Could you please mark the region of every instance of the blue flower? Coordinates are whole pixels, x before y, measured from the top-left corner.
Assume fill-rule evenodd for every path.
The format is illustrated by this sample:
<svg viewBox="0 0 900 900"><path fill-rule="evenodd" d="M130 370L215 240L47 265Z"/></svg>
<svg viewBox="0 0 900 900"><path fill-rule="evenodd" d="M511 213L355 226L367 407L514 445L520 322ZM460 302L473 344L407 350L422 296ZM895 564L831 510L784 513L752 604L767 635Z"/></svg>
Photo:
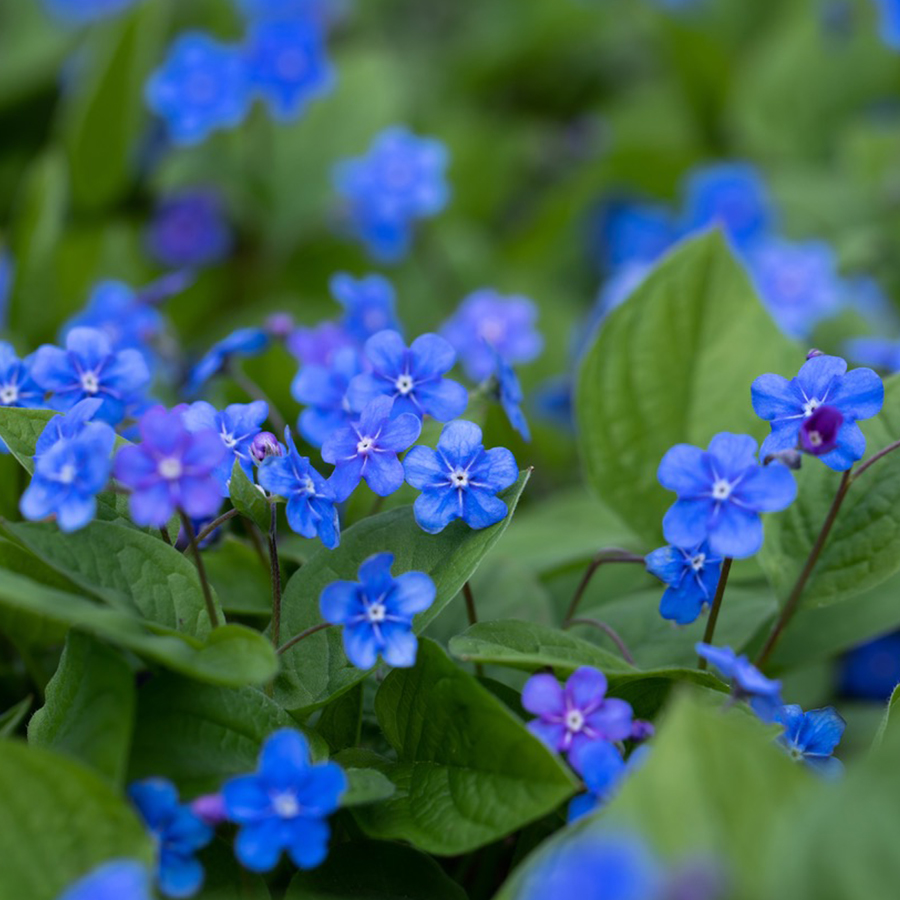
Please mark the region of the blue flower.
<svg viewBox="0 0 900 900"><path fill-rule="evenodd" d="M336 353L345 348L354 348L354 342L341 325L334 322L323 322L312 328L297 328L289 336L286 343L287 350L303 364L326 367L330 365Z"/></svg>
<svg viewBox="0 0 900 900"><path fill-rule="evenodd" d="M384 395L394 398L393 415L412 413L421 417L428 414L442 423L458 417L468 405L468 391L458 382L442 377L454 366L456 354L450 343L434 333L421 335L407 348L401 336L395 331L385 330L369 338L365 345L365 356L373 370L354 377L349 386L348 399L352 410L359 411L374 398Z"/></svg>
<svg viewBox="0 0 900 900"><path fill-rule="evenodd" d="M65 416L55 416L48 421L36 443L32 480L20 500L20 511L27 520L40 520L55 514L60 531L70 532L83 528L92 521L96 513L96 495L106 486L112 467L112 453L116 438L114 430L106 423L89 421L101 405L99 399L81 401Z"/></svg>
<svg viewBox="0 0 900 900"><path fill-rule="evenodd" d="M755 712L765 721L774 721L783 705L781 701L781 682L767 678L743 655L737 655L730 647L717 647L704 643L697 643L696 648L697 653L707 660L727 678L732 679L734 692L737 697L749 700Z"/></svg>
<svg viewBox="0 0 900 900"><path fill-rule="evenodd" d="M504 519L509 508L496 494L514 484L519 474L514 455L506 448L484 449L481 429L473 423L460 420L445 426L438 441L436 451L421 445L413 446L404 459L406 482L422 492L413 505L416 521L423 530L432 534L440 532L454 519L461 518L473 529L486 528Z"/></svg>
<svg viewBox="0 0 900 900"><path fill-rule="evenodd" d="M885 370L890 373L900 371L900 340L873 336L866 336L847 340L844 345L847 355L859 364Z"/></svg>
<svg viewBox="0 0 900 900"><path fill-rule="evenodd" d="M794 760L803 762L826 777L836 777L843 772L843 764L832 756L835 748L840 741L846 726L844 719L831 707L804 712L799 705L785 705L776 716L775 721L784 726L784 732L776 739Z"/></svg>
<svg viewBox="0 0 900 900"><path fill-rule="evenodd" d="M827 405L819 406L810 416L803 419L799 434L799 446L802 451L812 456L824 456L836 449L841 428L844 421L842 413L834 407Z"/></svg>
<svg viewBox="0 0 900 900"><path fill-rule="evenodd" d="M757 443L751 436L722 433L713 438L707 451L687 444L674 445L665 455L659 466L658 477L662 486L677 493L678 498L662 520L665 539L674 546L690 548L708 540L711 551L716 555L740 558L752 556L762 547L763 531L759 513L784 510L795 500L797 489L792 473L779 462L763 467L756 462Z"/></svg>
<svg viewBox="0 0 900 900"><path fill-rule="evenodd" d="M504 297L492 289L481 289L467 296L454 314L441 329L441 333L456 350L466 372L473 380L480 381L490 376L495 369L494 351L512 365L533 361L543 350L543 339L536 327L538 311L533 301L521 296Z"/></svg>
<svg viewBox="0 0 900 900"><path fill-rule="evenodd" d="M295 119L302 114L310 100L323 96L333 89L334 73L328 58L322 29L313 22L301 18L289 20L258 21L251 26L244 51L251 88L266 102L274 118L283 121Z"/></svg>
<svg viewBox="0 0 900 900"><path fill-rule="evenodd" d="M535 391L532 398L533 407L540 418L552 424L563 432L574 432L573 385L571 375L558 375L544 380Z"/></svg>
<svg viewBox="0 0 900 900"><path fill-rule="evenodd" d="M33 379L44 391L53 392L48 404L54 409L65 412L84 399L95 398L102 401L94 417L115 426L123 419L128 405L150 381L150 372L142 353L133 349L114 351L106 335L97 329L79 327L73 329L66 335L66 350L50 345L41 346L34 354L31 373Z"/></svg>
<svg viewBox="0 0 900 900"><path fill-rule="evenodd" d="M900 681L900 633L893 633L867 642L851 650L844 656L840 668L840 692L849 697L886 702L894 689Z"/></svg>
<svg viewBox="0 0 900 900"><path fill-rule="evenodd" d="M396 297L394 287L388 279L380 275L373 274L357 279L345 273L339 273L329 281L330 292L345 309L341 324L344 332L362 345L370 337L383 330L402 331L396 313Z"/></svg>
<svg viewBox="0 0 900 900"><path fill-rule="evenodd" d="M338 429L348 424L352 417L348 396L348 389L353 378L362 372L362 363L356 350L346 347L336 351L327 365L306 365L298 372L291 385L292 397L308 407L299 416L298 426L303 437L315 446L320 446Z"/></svg>
<svg viewBox="0 0 900 900"><path fill-rule="evenodd" d="M530 428L521 407L524 397L518 378L514 370L500 355L495 353L495 368L492 383L492 389L513 429L517 431L526 442L531 440Z"/></svg>
<svg viewBox="0 0 900 900"><path fill-rule="evenodd" d="M690 624L698 618L705 606L711 604L718 584L722 558L713 554L707 543L704 542L690 549L668 546L653 551L645 559L647 571L668 585L659 605L662 617L680 624Z"/></svg>
<svg viewBox="0 0 900 900"><path fill-rule="evenodd" d="M109 861L101 865L67 889L57 900L153 900L148 872L141 863L125 859Z"/></svg>
<svg viewBox="0 0 900 900"><path fill-rule="evenodd" d="M159 777L133 783L128 790L129 797L135 805L157 844L157 881L160 891L168 897L177 898L190 897L200 889L204 879L204 870L194 854L212 841L213 831L193 813L189 807L180 803L177 790L171 782Z"/></svg>
<svg viewBox="0 0 900 900"><path fill-rule="evenodd" d="M322 459L336 467L328 481L339 503L346 500L363 478L374 493L380 496L387 496L400 489L404 481L404 469L396 455L406 450L418 439L423 425L417 416L407 413L392 419L391 415L392 399L382 396L371 401L363 410L358 421L334 431L322 446Z"/></svg>
<svg viewBox="0 0 900 900"><path fill-rule="evenodd" d="M333 12L334 0L238 0L238 4L246 15L254 19L271 20L280 20L301 19L322 24L327 24Z"/></svg>
<svg viewBox="0 0 900 900"><path fill-rule="evenodd" d="M808 337L819 321L836 313L841 307L843 286L836 269L837 261L833 250L828 244L814 241L798 244L772 239L763 242L751 250L746 257L752 279L760 295L776 322L785 334L799 338Z"/></svg>
<svg viewBox="0 0 900 900"><path fill-rule="evenodd" d="M183 413L183 420L189 432L216 431L228 453L213 474L220 486L223 496L228 496L234 461L238 461L249 479L253 481L253 460L251 456L251 444L259 432L268 415L268 403L260 400L245 404L232 404L218 412L212 405L204 401L192 403Z"/></svg>
<svg viewBox="0 0 900 900"><path fill-rule="evenodd" d="M752 246L773 227L775 216L771 200L764 182L755 167L742 163L718 163L694 171L687 178L684 186L685 208L681 229L683 234L690 234L710 226L719 226L736 249L743 251Z"/></svg>
<svg viewBox="0 0 900 900"><path fill-rule="evenodd" d="M243 356L247 357L259 355L268 347L270 339L266 332L259 328L243 328L233 332L212 346L193 368L188 375L186 389L189 395L195 395L206 382L222 371L235 356Z"/></svg>
<svg viewBox="0 0 900 900"><path fill-rule="evenodd" d="M900 2L896 0L875 0L880 16L879 34L886 45L892 49L900 51Z"/></svg>
<svg viewBox="0 0 900 900"><path fill-rule="evenodd" d="M205 266L219 261L229 254L233 240L230 227L224 218L221 198L213 190L195 189L180 192L164 198L158 204L146 234L146 245L151 256L164 266L175 268Z"/></svg>
<svg viewBox="0 0 900 900"><path fill-rule="evenodd" d="M847 373L847 363L839 357L820 355L809 359L792 380L773 374L762 375L753 382L751 390L753 409L760 418L770 422L772 431L762 444L761 452L762 458L798 446L802 424L824 405L835 408L844 417L836 438L836 447L819 458L835 471L845 471L864 455L866 443L865 437L856 422L876 416L883 406L884 390L882 380L870 369L860 367Z"/></svg>
<svg viewBox="0 0 900 900"><path fill-rule="evenodd" d="M19 359L12 345L0 340L0 406L19 408L40 408L44 406L45 391L32 379L31 372L34 356Z"/></svg>
<svg viewBox="0 0 900 900"><path fill-rule="evenodd" d="M188 32L175 39L163 66L152 75L146 87L146 98L150 109L165 120L171 140L175 143L188 145L202 142L213 130L236 127L244 118L251 104L246 68L239 49L221 44L203 32Z"/></svg>
<svg viewBox="0 0 900 900"><path fill-rule="evenodd" d="M618 746L606 741L594 741L584 745L570 756L569 761L584 781L587 792L576 796L570 803L568 811L568 821L572 822L606 805L618 790L624 778L633 773L644 764L650 749L647 745L634 750L626 763Z"/></svg>
<svg viewBox="0 0 900 900"><path fill-rule="evenodd" d="M345 201L351 230L366 246L371 256L381 262L396 262L406 254L411 238L412 220L435 215L447 204L449 193L444 174L447 163L447 151L441 143L433 139L418 137L403 127L391 127L379 133L366 156L339 162L334 168L334 181L338 192Z"/></svg>
<svg viewBox="0 0 900 900"><path fill-rule="evenodd" d="M138 0L44 0L44 4L49 12L65 23L75 25L81 25L108 17L117 15L135 4Z"/></svg>
<svg viewBox="0 0 900 900"><path fill-rule="evenodd" d="M334 492L325 480L310 464L309 459L299 455L289 428L285 428L285 439L287 454L283 456L269 456L259 467L257 477L258 484L271 494L283 497L287 501L286 512L288 522L293 531L311 539L318 536L326 547L332 549L339 545L340 537L340 527Z"/></svg>
<svg viewBox="0 0 900 900"><path fill-rule="evenodd" d="M214 474L229 456L218 432L213 429L191 433L186 426L180 410L167 411L162 407L154 407L143 415L139 424L142 443L123 447L116 456L114 467L115 478L131 490L130 507L132 517L138 525L162 527L179 508L195 520L214 516L221 505L221 492Z"/></svg>
<svg viewBox="0 0 900 900"><path fill-rule="evenodd" d="M423 572L409 572L393 577L390 572L395 557L389 553L380 553L369 558L359 567L359 582L337 581L325 587L320 598L320 608L323 618L330 623L344 625L343 642L346 654L351 663L359 669L368 670L374 666L380 655L387 664L396 667L410 667L415 664L418 643L412 628L414 615L431 607L436 595L436 588L431 578Z"/></svg>
<svg viewBox="0 0 900 900"><path fill-rule="evenodd" d="M239 826L235 844L235 854L242 865L252 871L267 872L274 868L285 850L295 865L303 869L312 869L326 859L330 832L327 817L338 808L341 796L347 788L346 776L340 766L333 762L311 764L309 756L309 747L304 735L290 729L283 729L271 735L263 745L256 773L235 777L226 782L222 791L227 818Z"/></svg>
<svg viewBox="0 0 900 900"><path fill-rule="evenodd" d="M603 266L608 271L614 271L625 265L633 263L653 263L671 246L677 236L672 214L666 207L624 200L612 200L601 212L598 223L600 254Z"/></svg>

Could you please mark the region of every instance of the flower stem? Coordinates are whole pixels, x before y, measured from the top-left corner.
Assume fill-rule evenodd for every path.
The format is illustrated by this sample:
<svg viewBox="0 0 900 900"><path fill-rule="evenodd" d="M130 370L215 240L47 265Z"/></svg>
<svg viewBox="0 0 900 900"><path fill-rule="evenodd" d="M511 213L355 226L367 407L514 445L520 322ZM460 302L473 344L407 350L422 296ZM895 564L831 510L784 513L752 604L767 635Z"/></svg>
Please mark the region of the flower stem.
<svg viewBox="0 0 900 900"><path fill-rule="evenodd" d="M197 535L197 543L201 543L223 524L240 514L237 509L233 508L227 511L205 526Z"/></svg>
<svg viewBox="0 0 900 900"><path fill-rule="evenodd" d="M733 560L732 558L726 557L723 562L716 590L704 633L703 642L707 644L712 643L719 613L722 603ZM698 663L698 668L702 670L707 669L707 660L699 656Z"/></svg>
<svg viewBox="0 0 900 900"><path fill-rule="evenodd" d="M271 508L271 524L268 539L269 554L270 558L273 602L271 626L273 644L277 648L280 642L282 591L281 576L277 545L277 507L273 504Z"/></svg>
<svg viewBox="0 0 900 900"><path fill-rule="evenodd" d="M216 629L220 625L218 614L213 601L210 587L195 531L189 516L182 510L178 510L194 556L208 614L212 628Z"/></svg>
<svg viewBox="0 0 900 900"><path fill-rule="evenodd" d="M601 631L605 634L614 642L618 649L624 660L631 665L636 665L635 660L621 636L608 624L599 620L587 618L576 618L568 621L566 628L576 625L584 625L593 627Z"/></svg>
<svg viewBox="0 0 900 900"><path fill-rule="evenodd" d="M470 584L467 580L463 586L462 591L464 596L468 620L470 626L477 624L478 620L474 597ZM483 677L484 672L483 667L480 663L475 663L475 669L477 677Z"/></svg>
<svg viewBox="0 0 900 900"><path fill-rule="evenodd" d="M315 633L316 633L332 626L333 623L327 622L322 622L305 630L299 634L290 639L284 644L276 649L277 654L281 655L296 644Z"/></svg>
<svg viewBox="0 0 900 900"><path fill-rule="evenodd" d="M793 587L782 611L762 649L755 660L755 665L759 668L765 664L782 634L796 612L805 586L824 547L845 497L853 480L849 470L844 472L837 491L825 520L798 578ZM866 467L884 454L880 453L868 461ZM854 477L858 477L860 469Z"/></svg>
<svg viewBox="0 0 900 900"><path fill-rule="evenodd" d="M567 627L572 621L585 592L596 571L605 563L637 563L644 564L644 557L636 555L618 548L606 548L596 553L585 572L573 596L563 621L563 628Z"/></svg>
<svg viewBox="0 0 900 900"><path fill-rule="evenodd" d="M854 481L873 464L882 458L900 447L900 440L893 442L880 450L867 460L860 465L850 479Z"/></svg>
<svg viewBox="0 0 900 900"><path fill-rule="evenodd" d="M168 545L172 546L172 541L168 529L166 525L162 525L159 530L162 538Z"/></svg>
<svg viewBox="0 0 900 900"><path fill-rule="evenodd" d="M232 365L228 371L235 383L253 400L261 400L267 403L268 409L268 417L278 434L283 434L286 426L286 420L277 407L263 389L237 365Z"/></svg>

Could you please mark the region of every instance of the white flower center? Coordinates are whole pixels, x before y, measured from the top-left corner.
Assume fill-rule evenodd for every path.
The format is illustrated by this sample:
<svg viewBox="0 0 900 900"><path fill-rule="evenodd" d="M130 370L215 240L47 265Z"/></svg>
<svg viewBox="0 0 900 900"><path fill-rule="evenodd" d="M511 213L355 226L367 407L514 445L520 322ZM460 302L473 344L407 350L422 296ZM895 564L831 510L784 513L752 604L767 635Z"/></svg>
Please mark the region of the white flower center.
<svg viewBox="0 0 900 900"><path fill-rule="evenodd" d="M693 557L690 562L692 569L697 572L701 571L704 567L706 559L705 554L699 553Z"/></svg>
<svg viewBox="0 0 900 900"><path fill-rule="evenodd" d="M17 385L12 384L8 384L1 387L0 390L0 404L7 406L17 402L19 394Z"/></svg>
<svg viewBox="0 0 900 900"><path fill-rule="evenodd" d="M95 372L88 371L81 374L81 383L84 391L89 394L96 394L100 388L99 380Z"/></svg>
<svg viewBox="0 0 900 900"><path fill-rule="evenodd" d="M75 479L77 473L74 465L70 463L66 463L61 468L57 476L58 481L64 484L71 484Z"/></svg>
<svg viewBox="0 0 900 900"><path fill-rule="evenodd" d="M237 442L233 434L229 433L222 432L221 436L224 444L227 448L231 449L235 446Z"/></svg>
<svg viewBox="0 0 900 900"><path fill-rule="evenodd" d="M480 336L489 343L493 345L498 343L503 339L506 329L504 321L498 317L487 317L481 324L479 328Z"/></svg>
<svg viewBox="0 0 900 900"><path fill-rule="evenodd" d="M575 733L580 732L584 726L585 722L583 713L577 709L571 709L566 713L565 720L565 724L568 731Z"/></svg>
<svg viewBox="0 0 900 900"><path fill-rule="evenodd" d="M160 460L158 464L158 472L164 479L171 480L177 479L182 475L183 467L181 462L178 458L172 457L167 457Z"/></svg>
<svg viewBox="0 0 900 900"><path fill-rule="evenodd" d="M302 488L303 492L310 494L315 494L315 486L313 481L311 477L307 476L304 483Z"/></svg>
<svg viewBox="0 0 900 900"><path fill-rule="evenodd" d="M808 399L803 407L803 411L804 417L809 417L815 410L821 406L821 401L815 398Z"/></svg>
<svg viewBox="0 0 900 900"><path fill-rule="evenodd" d="M414 384L413 378L408 373L400 376L396 379L395 386L397 390L402 396L406 396L413 390Z"/></svg>
<svg viewBox="0 0 900 900"><path fill-rule="evenodd" d="M357 444L357 452L362 455L366 454L373 447L374 440L368 437L363 437Z"/></svg>
<svg viewBox="0 0 900 900"><path fill-rule="evenodd" d="M451 484L458 489L462 489L467 487L469 483L469 476L464 470L458 469L451 473Z"/></svg>
<svg viewBox="0 0 900 900"><path fill-rule="evenodd" d="M295 795L292 793L284 792L286 793L275 794L271 799L273 808L277 815L282 818L287 819L296 817L300 811L300 805Z"/></svg>
<svg viewBox="0 0 900 900"><path fill-rule="evenodd" d="M375 602L368 605L366 612L367 619L371 623L380 623L384 621L387 613L385 605L379 602Z"/></svg>
<svg viewBox="0 0 900 900"><path fill-rule="evenodd" d="M732 485L725 479L718 478L714 483L712 490L712 498L718 501L723 501L728 499L732 491Z"/></svg>
<svg viewBox="0 0 900 900"><path fill-rule="evenodd" d="M818 447L822 445L824 441L820 432L813 430L808 432L807 436L810 444L815 447Z"/></svg>

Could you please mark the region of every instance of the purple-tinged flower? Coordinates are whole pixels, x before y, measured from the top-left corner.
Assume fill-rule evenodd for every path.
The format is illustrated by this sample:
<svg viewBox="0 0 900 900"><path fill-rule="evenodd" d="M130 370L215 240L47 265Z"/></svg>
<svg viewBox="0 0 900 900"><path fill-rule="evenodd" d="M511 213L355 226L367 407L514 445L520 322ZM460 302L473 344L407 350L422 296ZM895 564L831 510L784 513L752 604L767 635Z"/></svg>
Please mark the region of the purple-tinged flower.
<svg viewBox="0 0 900 900"><path fill-rule="evenodd" d="M305 439L315 446L321 446L336 430L345 426L352 420L352 414L348 397L348 391L351 381L364 370L357 350L345 347L336 351L327 365L306 365L296 375L291 386L292 397L300 403L306 405L298 420L298 428Z"/></svg>
<svg viewBox="0 0 900 900"><path fill-rule="evenodd" d="M185 426L181 409L168 411L161 407L153 407L142 416L138 425L142 443L123 447L117 454L114 466L115 478L131 490L130 507L132 517L138 525L160 527L166 524L175 511L179 509L195 520L214 516L221 504L221 493L215 475L228 453L219 433L212 429L193 433Z"/></svg>
<svg viewBox="0 0 900 900"><path fill-rule="evenodd" d="M480 289L467 296L454 314L442 327L441 333L455 349L468 376L474 380L480 381L490 376L495 369L494 351L510 364L526 363L535 359L543 350L543 339L536 327L538 311L533 301L521 296L504 297L492 289Z"/></svg>
<svg viewBox="0 0 900 900"><path fill-rule="evenodd" d="M431 578L423 572L409 572L396 576L390 575L394 557L389 553L379 553L369 558L359 567L359 582L337 581L330 584L321 592L320 609L325 621L344 626L343 643L347 657L355 667L366 671L374 666L379 656L388 664L395 667L412 667L415 663L418 644L412 629L413 616L431 607L436 595L436 588Z"/></svg>
<svg viewBox="0 0 900 900"><path fill-rule="evenodd" d="M263 99L275 120L288 121L298 118L304 111L310 100L324 96L333 89L335 78L333 68L328 57L323 31L319 25L311 21L299 18L288 20L257 21L251 25L244 51L246 67L252 90Z"/></svg>
<svg viewBox="0 0 900 900"><path fill-rule="evenodd" d="M138 0L44 0L44 5L50 13L61 21L69 25L82 25L120 14L135 4Z"/></svg>
<svg viewBox="0 0 900 900"><path fill-rule="evenodd" d="M284 312L272 313L267 317L264 324L264 328L271 338L280 341L287 341L295 329L294 320L290 313Z"/></svg>
<svg viewBox="0 0 900 900"><path fill-rule="evenodd" d="M153 900L151 889L149 873L143 864L133 860L119 859L102 864L68 888L57 900Z"/></svg>
<svg viewBox="0 0 900 900"><path fill-rule="evenodd" d="M372 370L354 377L349 386L347 397L352 411L361 411L371 400L383 395L393 398L392 416L410 412L420 417L429 415L441 422L447 422L459 416L468 405L468 393L462 385L443 376L453 367L456 360L456 352L444 338L434 334L421 335L407 348L401 336L395 331L385 330L366 340L365 356Z"/></svg>
<svg viewBox="0 0 900 900"><path fill-rule="evenodd" d="M900 340L873 336L853 338L845 342L844 346L847 356L862 365L885 370L890 373L900 371Z"/></svg>
<svg viewBox="0 0 900 900"><path fill-rule="evenodd" d="M719 163L694 170L689 174L684 185L685 209L681 230L683 234L690 234L711 226L719 226L735 248L742 251L752 246L767 234L774 225L775 215L773 205L764 182L755 168L745 163Z"/></svg>
<svg viewBox="0 0 900 900"><path fill-rule="evenodd" d="M180 192L164 198L158 203L146 234L146 245L151 256L164 266L175 268L192 268L206 266L219 261L227 256L233 243L232 232L224 216L221 198L214 191L206 189L193 189Z"/></svg>
<svg viewBox="0 0 900 900"><path fill-rule="evenodd" d="M844 657L841 664L839 682L841 694L853 698L886 702L894 689L900 681L900 633L893 633L869 641L850 650Z"/></svg>
<svg viewBox="0 0 900 900"><path fill-rule="evenodd" d="M620 750L612 743L600 739L583 744L569 756L569 761L584 781L587 792L576 796L570 803L568 811L568 821L572 822L605 806L616 793L624 779L643 765L651 748L645 746L634 750L626 763Z"/></svg>
<svg viewBox="0 0 900 900"><path fill-rule="evenodd" d="M83 399L95 398L102 401L94 417L115 426L123 419L128 405L135 395L149 384L150 372L142 353L133 349L114 351L106 335L93 328L74 328L66 335L66 350L50 345L43 345L34 353L31 371L32 379L44 390L53 393L48 402L52 409L67 411Z"/></svg>
<svg viewBox="0 0 900 900"><path fill-rule="evenodd" d="M879 33L881 38L887 46L894 50L900 50L900 2L896 0L874 0L880 14Z"/></svg>
<svg viewBox="0 0 900 900"><path fill-rule="evenodd" d="M269 493L282 497L287 501L286 514L291 529L309 539L318 536L327 548L334 549L340 542L340 527L334 492L327 482L310 464L309 459L300 455L290 433L290 428L285 428L286 455L280 456L270 456L260 465L257 475L258 484Z"/></svg>
<svg viewBox="0 0 900 900"><path fill-rule="evenodd" d="M668 585L660 604L660 613L663 618L685 625L694 622L708 605L712 603L718 583L722 559L711 552L708 543L704 542L690 549L668 546L653 551L645 559L647 571Z"/></svg>
<svg viewBox="0 0 900 900"><path fill-rule="evenodd" d="M449 191L445 178L447 150L438 140L418 137L403 127L391 127L379 133L365 156L339 162L334 169L334 183L344 202L351 231L364 243L370 255L378 261L388 263L398 261L407 253L411 239L411 227L414 220L435 215L443 209L448 199Z"/></svg>
<svg viewBox="0 0 900 900"><path fill-rule="evenodd" d="M371 401L363 410L357 421L334 431L324 443L321 451L323 460L336 467L328 481L339 503L346 500L363 479L378 496L387 496L400 489L404 481L404 469L396 455L406 450L417 440L421 432L422 422L417 416L407 413L391 418L392 399L381 395Z"/></svg>
<svg viewBox="0 0 900 900"><path fill-rule="evenodd" d="M336 353L345 348L354 349L355 345L353 340L338 323L326 321L312 328L298 328L291 333L286 342L287 349L302 365L328 367L331 363Z"/></svg>
<svg viewBox="0 0 900 900"><path fill-rule="evenodd" d="M251 457L255 463L260 464L268 457L280 457L285 455L286 449L278 440L276 436L270 432L260 432L252 440L249 451Z"/></svg>
<svg viewBox="0 0 900 900"><path fill-rule="evenodd" d="M781 330L789 336L799 338L808 337L818 322L838 312L842 301L843 286L837 271L837 262L833 249L825 243L812 241L800 244L795 244L776 239L769 239L755 246L746 257L751 275L757 290Z"/></svg>
<svg viewBox="0 0 900 900"><path fill-rule="evenodd" d="M213 793L199 796L189 803L191 812L207 824L214 827L227 820L227 816L224 799L222 793Z"/></svg>
<svg viewBox="0 0 900 900"><path fill-rule="evenodd" d="M528 723L528 729L552 749L564 753L580 754L584 745L597 741L620 741L630 737L633 714L630 704L623 700L606 697L607 680L603 673L592 667L585 666L578 669L570 676L564 687L550 674L534 674L525 684L522 695L522 705L529 712L540 717Z"/></svg>
<svg viewBox="0 0 900 900"><path fill-rule="evenodd" d="M176 786L163 778L152 778L130 784L128 793L154 839L157 847L157 865L156 878L159 889L166 897L179 898L190 897L201 888L204 878L204 869L194 854L212 841L213 831L191 811L190 807L180 803Z"/></svg>
<svg viewBox="0 0 900 900"><path fill-rule="evenodd" d="M810 455L821 456L833 451L837 446L839 432L844 420L842 413L834 407L826 405L818 408L808 417L804 419L800 427L799 442L800 448Z"/></svg>
<svg viewBox="0 0 900 900"><path fill-rule="evenodd" d="M55 416L48 421L36 443L34 459L35 465L31 481L20 500L20 511L27 520L42 520L54 514L61 532L70 532L83 528L92 521L96 513L96 494L105 489L112 467L112 454L116 437L114 430L107 423L89 421L101 405L99 399L83 400L66 414Z"/></svg>
<svg viewBox="0 0 900 900"><path fill-rule="evenodd" d="M865 437L856 422L876 416L883 405L884 387L880 378L870 369L860 367L847 373L847 363L841 358L823 355L808 360L800 369L797 376L790 380L775 374L762 375L753 382L751 389L753 409L760 418L770 422L772 431L762 444L761 453L763 458L798 446L802 424L821 407L828 406L837 410L844 418L838 430L835 448L819 456L823 462L835 471L845 471L864 455L866 444Z"/></svg>
<svg viewBox="0 0 900 900"><path fill-rule="evenodd" d="M759 513L781 511L796 499L797 487L790 469L777 462L765 467L758 465L756 458L757 443L751 436L720 433L713 438L707 451L687 444L674 445L665 455L659 466L658 477L663 487L677 493L678 499L667 512L662 523L666 540L675 547L691 548L708 540L709 548L716 556L743 558L754 555L762 547L763 531Z"/></svg>
<svg viewBox="0 0 900 900"><path fill-rule="evenodd" d="M235 357L250 357L259 355L269 347L269 336L264 330L257 328L243 328L233 332L212 346L191 370L188 376L186 388L188 394L194 395L213 377L221 372L231 361Z"/></svg>
<svg viewBox="0 0 900 900"><path fill-rule="evenodd" d="M802 761L819 773L829 778L838 777L843 771L843 764L832 755L846 728L846 722L832 706L803 712L800 705L784 705L775 718L776 722L784 726L784 732L776 740L795 761Z"/></svg>
<svg viewBox="0 0 900 900"><path fill-rule="evenodd" d="M637 742L645 741L654 736L655 732L655 726L651 722L646 720L634 719L632 723L632 730L630 736L631 740Z"/></svg>
<svg viewBox="0 0 900 900"><path fill-rule="evenodd" d="M773 721L783 705L781 699L781 682L767 678L743 655L737 655L730 647L717 647L704 643L696 643L696 652L709 662L727 678L732 679L732 691L739 699L748 699L755 712L766 722Z"/></svg>
<svg viewBox="0 0 900 900"><path fill-rule="evenodd" d="M274 868L285 850L295 865L302 869L311 869L322 863L327 855L330 829L326 818L339 807L341 795L347 790L347 780L341 767L333 762L311 764L308 743L303 735L293 729L283 729L271 735L263 745L256 772L227 780L222 790L227 817L239 827L235 843L235 855L245 868L258 872L267 872Z"/></svg>
<svg viewBox="0 0 900 900"><path fill-rule="evenodd" d="M459 420L445 426L438 441L436 451L418 444L408 452L403 462L407 483L422 492L413 505L416 522L423 530L432 534L440 532L454 519L461 518L473 529L482 529L495 524L505 518L508 512L507 504L495 495L515 483L519 473L513 454L506 448L484 449L481 429L473 423Z"/></svg>
<svg viewBox="0 0 900 900"><path fill-rule="evenodd" d="M390 281L381 275L373 274L357 279L345 273L338 273L330 279L329 286L331 293L344 309L341 325L345 333L361 344L380 331L391 330L401 333L402 329L396 314L396 292Z"/></svg>
<svg viewBox="0 0 900 900"><path fill-rule="evenodd" d="M603 267L606 271L616 271L622 266L634 263L650 264L656 261L672 244L676 238L675 225L671 211L664 206L618 199L610 202L602 209L597 224L598 249Z"/></svg>
<svg viewBox="0 0 900 900"><path fill-rule="evenodd" d="M491 381L491 391L500 404L512 428L518 432L525 441L531 441L530 428L521 407L524 397L519 380L512 366L500 355L494 352L495 368Z"/></svg>
<svg viewBox="0 0 900 900"><path fill-rule="evenodd" d="M221 411L216 410L212 405L204 401L199 401L192 404L183 412L182 417L186 427L192 433L214 431L219 434L222 444L228 451L213 474L219 484L223 496L228 496L234 462L238 461L248 478L253 479L253 461L251 455L251 443L260 432L262 424L268 416L268 403L259 399L248 404L231 404Z"/></svg>
<svg viewBox="0 0 900 900"><path fill-rule="evenodd" d="M215 130L236 127L245 117L251 104L247 71L239 48L223 45L204 33L195 31L183 34L174 41L165 62L150 78L145 93L150 109L165 120L170 138L176 144L190 145L199 143Z"/></svg>

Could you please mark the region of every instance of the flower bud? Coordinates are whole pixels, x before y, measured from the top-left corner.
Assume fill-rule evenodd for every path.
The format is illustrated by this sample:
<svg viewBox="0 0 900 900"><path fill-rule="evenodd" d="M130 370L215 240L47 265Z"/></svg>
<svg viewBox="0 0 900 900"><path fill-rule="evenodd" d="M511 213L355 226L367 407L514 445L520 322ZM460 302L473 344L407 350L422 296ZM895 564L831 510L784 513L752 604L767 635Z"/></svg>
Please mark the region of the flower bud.
<svg viewBox="0 0 900 900"><path fill-rule="evenodd" d="M265 322L265 329L271 337L281 341L285 339L294 331L294 323L293 318L289 313L281 312L270 315Z"/></svg>
<svg viewBox="0 0 900 900"><path fill-rule="evenodd" d="M258 464L262 463L265 459L272 456L279 457L284 456L284 450L275 435L269 432L261 432L252 440L250 448L250 453L255 462Z"/></svg>
<svg viewBox="0 0 900 900"><path fill-rule="evenodd" d="M198 797L190 803L190 809L196 816L207 824L214 827L226 819L226 812L223 798L221 794L209 794Z"/></svg>

